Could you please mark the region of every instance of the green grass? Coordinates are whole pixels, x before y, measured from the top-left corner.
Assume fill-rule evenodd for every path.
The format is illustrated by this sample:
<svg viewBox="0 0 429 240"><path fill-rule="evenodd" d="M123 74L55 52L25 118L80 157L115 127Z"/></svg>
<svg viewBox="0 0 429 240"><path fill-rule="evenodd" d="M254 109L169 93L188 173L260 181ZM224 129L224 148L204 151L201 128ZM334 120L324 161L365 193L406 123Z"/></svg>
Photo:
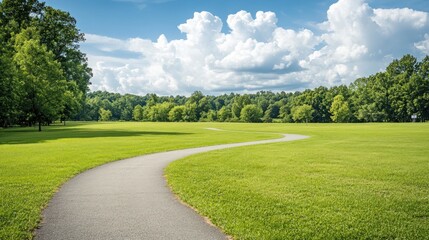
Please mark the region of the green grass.
<svg viewBox="0 0 429 240"><path fill-rule="evenodd" d="M227 132L213 131L206 130L205 128L218 126L234 128L234 124L188 123L69 123L68 127L58 126L44 127L43 132L37 132L37 128L16 128L0 130L0 239L28 239L32 237L31 231L36 227L40 217L41 211L61 184L75 175L85 170L108 162L133 156L156 152L200 146L278 137L278 135L264 134L235 133L231 135Z"/></svg>
<svg viewBox="0 0 429 240"><path fill-rule="evenodd" d="M212 222L237 239L429 239L429 124L279 124L263 125L240 124L223 128L233 130L282 132L309 135L310 139L293 142L272 144L222 150L192 156L172 163L166 170L168 180L173 189L184 201L197 209L202 214L210 218Z"/></svg>

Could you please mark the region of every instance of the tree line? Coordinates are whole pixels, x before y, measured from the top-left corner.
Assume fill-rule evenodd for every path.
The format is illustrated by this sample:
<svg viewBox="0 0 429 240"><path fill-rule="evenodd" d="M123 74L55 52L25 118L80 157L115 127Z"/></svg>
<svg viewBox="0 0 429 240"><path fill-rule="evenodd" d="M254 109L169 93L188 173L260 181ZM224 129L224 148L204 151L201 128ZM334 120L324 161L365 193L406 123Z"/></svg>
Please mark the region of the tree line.
<svg viewBox="0 0 429 240"><path fill-rule="evenodd" d="M60 119L64 120L74 118L80 111L85 102L89 81L92 76L92 70L88 67L86 55L79 50L79 42L84 41L84 36L76 26L76 20L68 13L48 6L36 0L2 0L0 6L0 127L7 127L13 125L25 125L30 126L38 124L40 132L42 125Z"/></svg>
<svg viewBox="0 0 429 240"><path fill-rule="evenodd" d="M199 91L194 92L190 97L180 96L158 96L154 94L139 96L128 94L124 95L99 91L88 94L82 110L74 120L106 121L128 121L185 122L208 121L233 122L316 122L326 123L331 122L408 122L413 120L411 115L415 115L417 121L425 121L429 119L429 55L419 62L413 55L405 55L400 59L392 61L385 71L366 77L358 79L348 86L342 85L329 88L323 87L295 93L262 91L252 94L237 94L233 93L216 96L205 95Z"/></svg>

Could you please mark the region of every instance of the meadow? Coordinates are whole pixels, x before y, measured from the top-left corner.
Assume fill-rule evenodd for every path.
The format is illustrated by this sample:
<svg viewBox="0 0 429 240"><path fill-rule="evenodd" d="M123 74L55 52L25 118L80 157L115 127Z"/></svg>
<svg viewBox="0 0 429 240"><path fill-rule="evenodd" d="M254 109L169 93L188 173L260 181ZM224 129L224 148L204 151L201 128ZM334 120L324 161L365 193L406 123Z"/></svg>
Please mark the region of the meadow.
<svg viewBox="0 0 429 240"><path fill-rule="evenodd" d="M42 210L59 187L70 178L83 171L108 162L144 154L193 147L280 137L274 134L262 134L240 133L230 134L226 132L206 130L212 125L208 123L151 123L113 122L111 123L70 123L66 126L56 125L48 127L44 127L42 132L37 132L37 128L14 128L0 130L0 239L31 239L33 230L40 220Z"/></svg>
<svg viewBox="0 0 429 240"><path fill-rule="evenodd" d="M172 163L166 170L167 178L175 193L188 204L236 239L429 239L429 124L387 124L283 124L257 125L243 124L235 126L244 131L260 131L294 133L308 135L312 138L299 141L221 150L192 156Z"/></svg>
<svg viewBox="0 0 429 240"><path fill-rule="evenodd" d="M0 239L32 239L32 231L40 220L41 212L60 185L82 171L108 162L144 154L193 147L280 137L277 133L293 133L307 135L311 138L294 142L279 143L222 150L196 155L172 163L166 170L166 176L174 192L227 233L237 239L429 239L429 124L254 124L232 123L147 123L117 122L113 123L71 123L67 126L58 125L46 127L42 133L33 128L16 128L0 130ZM211 131L206 128L220 128L228 131Z"/></svg>

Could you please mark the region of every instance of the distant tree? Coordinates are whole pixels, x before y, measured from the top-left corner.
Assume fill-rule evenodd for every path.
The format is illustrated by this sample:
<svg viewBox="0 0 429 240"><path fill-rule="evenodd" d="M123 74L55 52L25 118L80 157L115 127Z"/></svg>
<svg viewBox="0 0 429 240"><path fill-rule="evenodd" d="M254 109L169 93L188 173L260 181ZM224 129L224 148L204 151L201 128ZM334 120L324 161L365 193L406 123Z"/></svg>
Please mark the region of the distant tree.
<svg viewBox="0 0 429 240"><path fill-rule="evenodd" d="M218 120L217 116L217 112L214 110L209 110L207 114L207 120L211 122L214 122Z"/></svg>
<svg viewBox="0 0 429 240"><path fill-rule="evenodd" d="M197 103L193 102L193 103L188 102L184 105L185 109L183 117L183 120L187 122L194 122L198 121L197 114Z"/></svg>
<svg viewBox="0 0 429 240"><path fill-rule="evenodd" d="M307 104L305 104L300 106L292 108L292 117L295 122L303 122L307 123L311 121L312 117L313 112L314 114L314 109L309 105Z"/></svg>
<svg viewBox="0 0 429 240"><path fill-rule="evenodd" d="M112 116L112 112L109 110L105 110L104 108L100 108L99 112L100 118L99 117L100 121L108 121L110 120Z"/></svg>
<svg viewBox="0 0 429 240"><path fill-rule="evenodd" d="M281 105L280 110L279 116L282 120L282 122L288 123L293 122L292 113L292 108L294 108L289 105L290 104L286 104L282 106Z"/></svg>
<svg viewBox="0 0 429 240"><path fill-rule="evenodd" d="M133 110L133 119L136 121L142 121L143 119L143 107L139 104L135 106Z"/></svg>
<svg viewBox="0 0 429 240"><path fill-rule="evenodd" d="M217 119L222 122L228 121L232 118L232 114L230 109L228 107L224 106L218 111L217 116L218 114Z"/></svg>
<svg viewBox="0 0 429 240"><path fill-rule="evenodd" d="M351 116L351 112L347 101L345 101L343 96L341 95L336 95L330 109L331 115L332 113L331 119L335 122L349 122Z"/></svg>
<svg viewBox="0 0 429 240"><path fill-rule="evenodd" d="M240 119L245 122L259 122L261 121L262 113L262 109L256 105L254 104L250 104L243 107L240 114Z"/></svg>
<svg viewBox="0 0 429 240"><path fill-rule="evenodd" d="M385 72L381 72L374 75L372 80L373 82L372 93L374 102L375 102L378 110L379 108L381 113L379 114L383 116L383 121L394 121L394 115L391 103L392 99L391 90L393 84L392 79L388 77L388 76Z"/></svg>
<svg viewBox="0 0 429 240"><path fill-rule="evenodd" d="M357 112L355 114L357 118L359 121L368 122L379 122L383 120L383 114L377 110L376 104L374 103L370 104L367 104L359 106L359 108Z"/></svg>
<svg viewBox="0 0 429 240"><path fill-rule="evenodd" d="M272 119L277 118L279 118L278 117L280 113L280 108L278 103L274 104L270 104L265 112L262 120L265 122L272 122Z"/></svg>
<svg viewBox="0 0 429 240"><path fill-rule="evenodd" d="M176 106L172 108L169 113L169 121L176 122L180 122L184 120L185 110L186 112L185 106Z"/></svg>
<svg viewBox="0 0 429 240"><path fill-rule="evenodd" d="M418 68L417 59L413 56L408 54L399 59L400 60L395 60L391 63L389 65L386 70L386 76L390 79L391 85L389 88L389 94L390 100L389 105L391 106L392 114L390 118L394 121L406 122L411 120L411 116L415 111L413 101L413 97L412 81L415 75Z"/></svg>
<svg viewBox="0 0 429 240"><path fill-rule="evenodd" d="M80 111L83 106L82 102L83 96L82 98L83 93L77 90L77 86L75 82L67 82L66 86L66 90L64 94L64 104L63 108L61 112L61 122L62 120L65 126L66 124L66 120L70 119L76 114Z"/></svg>
<svg viewBox="0 0 429 240"><path fill-rule="evenodd" d="M429 56L426 56L418 65L417 71L415 75L411 79L411 88L412 100L414 107L415 112L423 122L429 120Z"/></svg>
<svg viewBox="0 0 429 240"><path fill-rule="evenodd" d="M148 114L148 118L150 121L159 122L167 122L169 118L169 114L170 110L174 107L173 103L167 102L162 102L164 103L159 103L149 108Z"/></svg>
<svg viewBox="0 0 429 240"><path fill-rule="evenodd" d="M241 111L243 107L250 104L251 102L251 101L248 95L244 94L246 95L238 96L236 96L233 101L232 107L231 109L233 117L237 119L241 119L240 118Z"/></svg>

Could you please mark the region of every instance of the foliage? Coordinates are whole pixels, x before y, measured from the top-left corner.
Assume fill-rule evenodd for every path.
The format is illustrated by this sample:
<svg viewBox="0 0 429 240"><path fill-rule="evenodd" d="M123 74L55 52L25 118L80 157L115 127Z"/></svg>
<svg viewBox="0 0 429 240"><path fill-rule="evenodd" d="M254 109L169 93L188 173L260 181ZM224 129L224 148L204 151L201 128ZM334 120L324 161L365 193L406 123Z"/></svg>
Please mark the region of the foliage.
<svg viewBox="0 0 429 240"><path fill-rule="evenodd" d="M240 95L242 96L237 96L234 98L231 110L232 110L233 117L237 119L240 119L241 110L245 107L244 106L251 104L251 101L249 95Z"/></svg>
<svg viewBox="0 0 429 240"><path fill-rule="evenodd" d="M39 131L41 131L41 126L43 122L50 122L56 119L64 106L63 104L66 84L60 65L54 58L53 54L47 50L46 46L42 45L37 37L37 32L32 28L28 28L16 36L15 45L15 54L13 59L19 71L19 77L23 82L22 108L27 115L27 122L39 122Z"/></svg>
<svg viewBox="0 0 429 240"><path fill-rule="evenodd" d="M153 106L147 109L148 110L147 115L147 117L149 121L158 122L164 122L168 121L169 115L170 110L174 107L172 103L168 102L163 102L165 103L160 103Z"/></svg>
<svg viewBox="0 0 429 240"><path fill-rule="evenodd" d="M292 110L293 120L297 122L303 122L308 123L312 119L312 115L314 112L313 107L307 104L303 104L303 105L295 107Z"/></svg>
<svg viewBox="0 0 429 240"><path fill-rule="evenodd" d="M185 117L185 113L186 109L185 106L176 106L172 108L169 113L169 121L175 122L179 122L184 121Z"/></svg>
<svg viewBox="0 0 429 240"><path fill-rule="evenodd" d="M243 107L240 113L240 119L245 122L253 122L253 123L262 121L261 120L262 114L262 109L256 105L254 104L250 104Z"/></svg>
<svg viewBox="0 0 429 240"><path fill-rule="evenodd" d="M335 96L330 109L331 115L332 113L331 119L335 122L349 122L351 114L348 102L345 101L343 96L342 95L338 95L336 96Z"/></svg>
<svg viewBox="0 0 429 240"><path fill-rule="evenodd" d="M78 43L84 40L84 35L76 28L76 21L70 14L45 5L36 0L2 0L0 4L0 76L2 80L0 84L1 107L0 122L1 127L7 127L18 124L23 125L32 125L37 122L41 131L41 124L49 124L53 121L59 119L63 120L74 118L82 108L92 74L84 54L80 52Z"/></svg>
<svg viewBox="0 0 429 240"><path fill-rule="evenodd" d="M133 114L133 120L138 121L142 121L143 119L143 107L139 104L138 104L134 107Z"/></svg>
<svg viewBox="0 0 429 240"><path fill-rule="evenodd" d="M110 120L112 116L112 112L109 110L103 109L105 108L100 108L99 113L100 117L100 121L108 121Z"/></svg>

